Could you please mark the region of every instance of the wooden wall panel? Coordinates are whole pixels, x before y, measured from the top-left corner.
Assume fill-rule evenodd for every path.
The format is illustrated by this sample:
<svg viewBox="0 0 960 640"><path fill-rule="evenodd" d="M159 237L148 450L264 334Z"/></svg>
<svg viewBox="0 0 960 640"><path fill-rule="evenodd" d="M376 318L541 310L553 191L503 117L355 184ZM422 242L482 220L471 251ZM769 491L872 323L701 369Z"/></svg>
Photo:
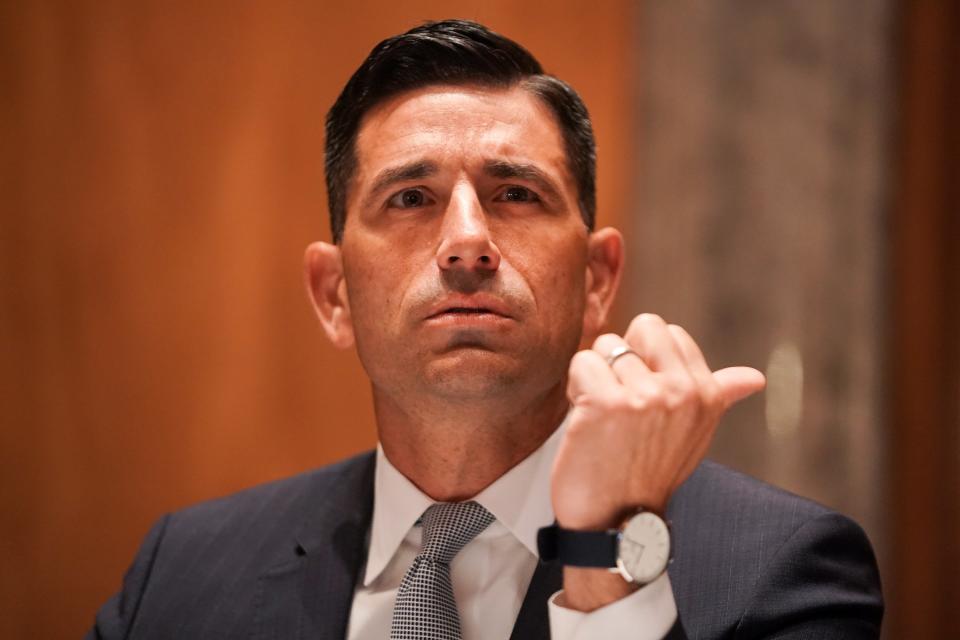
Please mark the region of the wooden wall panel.
<svg viewBox="0 0 960 640"><path fill-rule="evenodd" d="M889 475L885 484L890 498L890 526L894 550L887 592L896 606L890 619L891 637L960 638L960 497L960 236L960 70L960 47L956 35L960 26L960 8L957 3L921 0L902 4L898 29L900 86L895 193L889 226L891 323L887 405L890 415Z"/></svg>
<svg viewBox="0 0 960 640"><path fill-rule="evenodd" d="M0 637L78 638L98 607L118 587L124 570L148 525L165 511L337 459L373 445L374 433L365 378L354 354L337 352L323 342L300 283L301 255L308 241L328 236L322 175L322 117L351 72L376 41L428 18L476 17L527 45L549 69L579 88L594 115L600 150L599 198L602 222L620 222L629 191L630 59L631 4L626 0L595 3L493 0L488 2L289 2L103 2L3 3L0 10L0 157L3 197L0 221L0 386L2 413L0 476Z"/></svg>

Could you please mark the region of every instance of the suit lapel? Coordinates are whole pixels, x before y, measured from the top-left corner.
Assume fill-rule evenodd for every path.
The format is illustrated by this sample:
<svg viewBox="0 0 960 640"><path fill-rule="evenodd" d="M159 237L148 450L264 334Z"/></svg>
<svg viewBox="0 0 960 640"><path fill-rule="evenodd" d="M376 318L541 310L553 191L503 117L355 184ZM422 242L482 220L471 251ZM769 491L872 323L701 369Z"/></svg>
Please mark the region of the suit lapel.
<svg viewBox="0 0 960 640"><path fill-rule="evenodd" d="M550 639L547 601L554 593L562 588L562 566L558 563L549 563L539 562L531 580L511 635L511 640L546 640Z"/></svg>
<svg viewBox="0 0 960 640"><path fill-rule="evenodd" d="M374 456L370 454L345 467L335 481L326 483L309 497L318 506L310 513L291 544L291 552L286 560L268 570L260 577L258 607L253 638L266 640L342 640L345 636L357 578L365 559L366 546L365 539L372 513Z"/></svg>
<svg viewBox="0 0 960 640"><path fill-rule="evenodd" d="M372 516L374 457L371 453L344 467L333 483L328 481L311 493L309 500L317 505L307 518L290 546L288 557L265 572L260 579L257 609L252 637L257 640L341 640L345 638L353 597L359 574L365 561L366 537ZM535 569L511 635L511 640L550 640L547 599L562 587L562 567L557 563L540 562Z"/></svg>

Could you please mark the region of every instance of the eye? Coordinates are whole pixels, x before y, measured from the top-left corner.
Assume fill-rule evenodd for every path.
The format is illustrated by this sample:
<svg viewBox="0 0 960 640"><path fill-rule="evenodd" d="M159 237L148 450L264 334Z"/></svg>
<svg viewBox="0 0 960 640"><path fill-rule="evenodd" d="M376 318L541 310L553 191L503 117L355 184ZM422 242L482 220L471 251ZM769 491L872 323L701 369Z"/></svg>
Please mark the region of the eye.
<svg viewBox="0 0 960 640"><path fill-rule="evenodd" d="M428 203L428 199L426 195L421 189L415 188L411 188L399 192L390 198L388 205L392 207L403 209L421 207Z"/></svg>
<svg viewBox="0 0 960 640"><path fill-rule="evenodd" d="M498 199L503 201L520 203L535 202L539 200L539 197L532 191L526 187L518 186L510 186L504 189Z"/></svg>

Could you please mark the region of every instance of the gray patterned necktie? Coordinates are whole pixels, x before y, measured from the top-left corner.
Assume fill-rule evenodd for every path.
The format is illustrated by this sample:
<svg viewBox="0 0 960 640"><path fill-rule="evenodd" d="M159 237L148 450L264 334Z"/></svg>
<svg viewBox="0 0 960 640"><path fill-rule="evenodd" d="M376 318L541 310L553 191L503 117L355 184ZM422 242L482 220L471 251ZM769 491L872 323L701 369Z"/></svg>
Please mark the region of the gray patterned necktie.
<svg viewBox="0 0 960 640"><path fill-rule="evenodd" d="M401 582L397 594L392 620L390 636L391 640L461 640L461 626L451 583L449 563L461 549L494 521L495 517L475 501L459 503L437 503L428 508L422 516L422 539L421 550Z"/></svg>

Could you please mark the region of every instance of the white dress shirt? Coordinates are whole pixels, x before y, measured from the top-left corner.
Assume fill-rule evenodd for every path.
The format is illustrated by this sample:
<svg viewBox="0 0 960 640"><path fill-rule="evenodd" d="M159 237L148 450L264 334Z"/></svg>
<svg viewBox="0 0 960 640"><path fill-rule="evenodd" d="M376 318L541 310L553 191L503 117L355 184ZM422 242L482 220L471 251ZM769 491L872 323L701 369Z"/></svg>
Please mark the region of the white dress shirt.
<svg viewBox="0 0 960 640"><path fill-rule="evenodd" d="M485 531L463 548L451 562L451 578L460 618L463 640L508 640L538 561L536 538L538 528L551 524L554 519L550 497L550 473L564 424L538 449L473 498L497 518ZM378 445L376 456L374 506L367 563L353 600L347 636L349 640L380 640L388 638L397 588L421 547L421 530L416 521L433 502L392 465ZM676 607L667 573L627 597L587 614L556 605L557 593L548 601L552 640L570 640L624 637L646 640L663 638L677 619Z"/></svg>

